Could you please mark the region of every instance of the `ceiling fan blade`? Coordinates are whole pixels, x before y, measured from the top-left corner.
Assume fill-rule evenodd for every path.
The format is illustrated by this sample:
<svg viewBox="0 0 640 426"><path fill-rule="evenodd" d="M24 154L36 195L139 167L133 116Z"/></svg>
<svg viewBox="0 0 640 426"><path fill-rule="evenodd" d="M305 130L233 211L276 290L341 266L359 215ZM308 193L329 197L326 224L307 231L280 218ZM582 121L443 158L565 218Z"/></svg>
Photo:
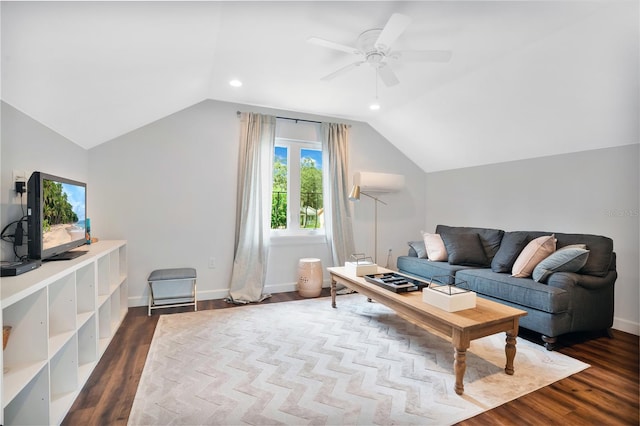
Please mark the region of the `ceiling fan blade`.
<svg viewBox="0 0 640 426"><path fill-rule="evenodd" d="M451 59L452 53L451 51L441 50L425 50L421 51L415 50L411 50L407 51L395 51L390 53L387 57L404 61L405 62L447 62Z"/></svg>
<svg viewBox="0 0 640 426"><path fill-rule="evenodd" d="M378 68L378 74L380 78L387 87L390 87L399 84L399 80L393 71L389 66L385 64L381 64Z"/></svg>
<svg viewBox="0 0 640 426"><path fill-rule="evenodd" d="M375 44L376 48L382 51L388 50L396 40L405 30L410 24L411 20L408 16L397 13L394 13L390 18L380 34Z"/></svg>
<svg viewBox="0 0 640 426"><path fill-rule="evenodd" d="M365 62L366 61L358 61L341 68L336 71L321 78L322 81L328 81L351 70L352 69L359 66Z"/></svg>
<svg viewBox="0 0 640 426"><path fill-rule="evenodd" d="M358 55L362 53L357 48L344 45L327 40L316 37L308 37L307 42L318 45L324 47L352 54Z"/></svg>

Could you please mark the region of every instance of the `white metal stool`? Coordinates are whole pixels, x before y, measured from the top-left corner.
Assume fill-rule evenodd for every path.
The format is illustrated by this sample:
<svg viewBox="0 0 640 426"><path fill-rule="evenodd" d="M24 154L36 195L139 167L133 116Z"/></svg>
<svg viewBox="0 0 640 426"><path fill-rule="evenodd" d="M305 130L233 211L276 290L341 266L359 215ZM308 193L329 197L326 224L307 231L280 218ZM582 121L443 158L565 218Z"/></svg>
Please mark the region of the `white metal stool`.
<svg viewBox="0 0 640 426"><path fill-rule="evenodd" d="M148 307L148 316L150 316L152 309L157 309L161 308L185 306L194 306L194 311L197 311L197 303L196 270L193 268L175 268L171 269L164 269L154 270L148 277L149 288ZM180 281L192 281L190 294L179 294L175 295L171 294L165 295L159 297L154 294L154 284L157 285L161 283L169 284L169 282L174 283ZM174 302L161 303L158 305L157 301L162 301L165 300L173 300Z"/></svg>

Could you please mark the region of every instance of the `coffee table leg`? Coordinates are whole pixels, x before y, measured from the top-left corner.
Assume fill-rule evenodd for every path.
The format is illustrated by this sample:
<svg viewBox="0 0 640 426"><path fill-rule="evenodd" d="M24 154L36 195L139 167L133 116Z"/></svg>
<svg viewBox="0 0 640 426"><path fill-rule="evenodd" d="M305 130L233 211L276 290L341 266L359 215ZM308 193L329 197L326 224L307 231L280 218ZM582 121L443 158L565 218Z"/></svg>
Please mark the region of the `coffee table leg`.
<svg viewBox="0 0 640 426"><path fill-rule="evenodd" d="M516 338L518 330L514 330L506 331L506 343L505 348L506 360L505 373L509 375L514 375L514 360L516 353Z"/></svg>
<svg viewBox="0 0 640 426"><path fill-rule="evenodd" d="M332 276L331 281L331 292L332 304L332 308L336 308L336 285L337 285L336 281L335 281Z"/></svg>
<svg viewBox="0 0 640 426"><path fill-rule="evenodd" d="M464 391L463 379L466 369L466 349L455 347L454 361L455 383L454 389L457 395L462 395Z"/></svg>
<svg viewBox="0 0 640 426"><path fill-rule="evenodd" d="M452 342L455 350L454 357L454 362L455 384L454 389L457 395L462 395L464 391L463 379L466 369L466 351L470 345L470 341L469 337L466 333L454 330L452 337Z"/></svg>

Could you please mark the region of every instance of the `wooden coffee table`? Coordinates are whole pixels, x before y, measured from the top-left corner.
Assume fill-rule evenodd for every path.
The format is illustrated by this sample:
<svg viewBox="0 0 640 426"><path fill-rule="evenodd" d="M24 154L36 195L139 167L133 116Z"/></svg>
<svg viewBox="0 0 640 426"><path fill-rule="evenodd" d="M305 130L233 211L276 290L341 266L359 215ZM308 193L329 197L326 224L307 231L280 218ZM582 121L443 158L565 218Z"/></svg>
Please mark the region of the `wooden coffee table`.
<svg viewBox="0 0 640 426"><path fill-rule="evenodd" d="M422 301L422 292L418 291L406 293L395 293L368 282L363 278L347 273L344 267L330 267L331 287L332 307L336 308L336 284L341 284L363 295L392 309L403 318L421 327L435 330L449 337L452 341L454 349L454 370L456 378L454 390L458 395L462 395L464 391L463 379L466 368L466 351L469 347L472 340L502 332L506 332L506 343L505 348L506 360L505 373L512 376L514 372L514 360L516 353L516 338L518 331L520 317L527 315L526 311L514 308L478 297L475 308L451 313L428 304ZM395 272L378 267L378 273Z"/></svg>

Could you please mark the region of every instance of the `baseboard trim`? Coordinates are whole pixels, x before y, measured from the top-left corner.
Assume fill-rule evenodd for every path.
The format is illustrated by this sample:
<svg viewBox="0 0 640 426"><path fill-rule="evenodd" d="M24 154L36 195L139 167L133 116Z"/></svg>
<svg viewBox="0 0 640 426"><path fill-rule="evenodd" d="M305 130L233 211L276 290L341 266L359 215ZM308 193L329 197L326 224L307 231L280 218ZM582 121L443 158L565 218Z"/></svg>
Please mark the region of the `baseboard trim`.
<svg viewBox="0 0 640 426"><path fill-rule="evenodd" d="M198 300L215 300L227 298L229 294L229 289L217 289L215 290L198 290ZM265 293L270 294L297 291L297 282L293 282L291 283L287 283L271 285L266 285L264 291ZM129 296L128 301L129 307L147 306L148 300L146 296ZM323 282L322 288L326 288L330 287L330 282Z"/></svg>
<svg viewBox="0 0 640 426"><path fill-rule="evenodd" d="M612 328L632 334L640 336L640 324L627 320L619 318L614 318L614 320Z"/></svg>

